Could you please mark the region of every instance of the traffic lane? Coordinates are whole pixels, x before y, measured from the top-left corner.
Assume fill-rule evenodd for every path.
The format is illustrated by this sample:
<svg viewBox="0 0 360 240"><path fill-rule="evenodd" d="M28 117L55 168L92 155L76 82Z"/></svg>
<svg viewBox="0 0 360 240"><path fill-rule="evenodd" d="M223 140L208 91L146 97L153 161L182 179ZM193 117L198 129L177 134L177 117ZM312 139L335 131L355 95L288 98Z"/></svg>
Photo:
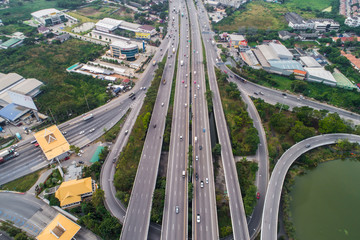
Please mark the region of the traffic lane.
<svg viewBox="0 0 360 240"><path fill-rule="evenodd" d="M4 192L0 192L0 210L10 212L21 216L27 219L31 218L45 203L40 200L35 198L31 195L30 194L31 197L27 194L10 193Z"/></svg>
<svg viewBox="0 0 360 240"><path fill-rule="evenodd" d="M290 167L295 160L300 156L306 152L317 147L330 144L334 144L339 139L347 139L351 142L360 142L360 136L356 135L348 134L328 134L313 137L306 139L294 145L283 154L277 163L271 176L269 186L266 194L264 211L263 212L263 219L262 224L261 239L277 239L277 222L278 214L281 192L284 180L287 172ZM310 147L306 147L309 143Z"/></svg>

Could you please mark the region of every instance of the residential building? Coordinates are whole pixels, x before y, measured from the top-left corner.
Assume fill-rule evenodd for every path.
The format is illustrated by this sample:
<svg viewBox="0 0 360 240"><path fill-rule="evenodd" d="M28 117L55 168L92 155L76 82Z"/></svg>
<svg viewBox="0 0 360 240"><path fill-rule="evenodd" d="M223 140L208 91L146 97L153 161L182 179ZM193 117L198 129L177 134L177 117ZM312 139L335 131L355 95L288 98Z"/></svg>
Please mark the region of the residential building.
<svg viewBox="0 0 360 240"><path fill-rule="evenodd" d="M278 34L280 39L283 40L287 40L291 38L292 36L290 32L286 31L279 31Z"/></svg>
<svg viewBox="0 0 360 240"><path fill-rule="evenodd" d="M115 58L130 60L135 60L138 56L139 51L137 45L126 42L121 41L117 41L110 44L110 55Z"/></svg>
<svg viewBox="0 0 360 240"><path fill-rule="evenodd" d="M64 33L66 34L62 34L60 35L55 37L55 39L61 42L62 43L67 40L71 37L69 33Z"/></svg>
<svg viewBox="0 0 360 240"><path fill-rule="evenodd" d="M345 20L344 24L345 22L345 25L347 25L351 27L356 27L360 26L360 18L356 16L352 16L354 17L349 17Z"/></svg>
<svg viewBox="0 0 360 240"><path fill-rule="evenodd" d="M70 145L69 144L65 138L62 133L56 125L52 125L52 126L46 128L40 131L35 133L34 136L38 143L41 149L46 157L48 161L58 160L58 161L62 160L68 156L69 156Z"/></svg>
<svg viewBox="0 0 360 240"><path fill-rule="evenodd" d="M38 240L71 240L75 239L75 236L77 233L81 228L79 225L72 221L70 219L59 213L42 231L36 238Z"/></svg>
<svg viewBox="0 0 360 240"><path fill-rule="evenodd" d="M44 26L41 26L37 28L38 33L41 34L45 34L45 35L49 33L50 33L50 29Z"/></svg>
<svg viewBox="0 0 360 240"><path fill-rule="evenodd" d="M62 183L58 189L55 194L55 197L59 199L61 208L66 209L66 208L70 208L78 206L84 199L89 198L91 197L97 188L96 182L90 178L92 177L87 177L89 178L80 179L76 179L68 181Z"/></svg>
<svg viewBox="0 0 360 240"><path fill-rule="evenodd" d="M45 9L41 10L31 13L32 16L36 21L40 23L40 25L47 26L51 26L59 24L66 22L70 19L72 20L70 21L77 21L76 19L58 10L53 8L48 8L50 9Z"/></svg>

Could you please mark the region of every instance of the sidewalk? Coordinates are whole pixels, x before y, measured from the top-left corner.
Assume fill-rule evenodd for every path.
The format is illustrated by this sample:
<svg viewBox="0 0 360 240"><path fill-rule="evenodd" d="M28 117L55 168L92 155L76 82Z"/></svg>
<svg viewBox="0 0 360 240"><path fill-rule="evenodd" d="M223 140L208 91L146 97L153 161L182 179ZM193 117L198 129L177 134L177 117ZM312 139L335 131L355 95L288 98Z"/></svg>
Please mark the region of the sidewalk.
<svg viewBox="0 0 360 240"><path fill-rule="evenodd" d="M36 195L35 187L39 184L42 183L46 182L45 181L52 172L54 170L52 169L53 168L49 169L42 173L39 178L36 182L27 192L28 193L34 195Z"/></svg>

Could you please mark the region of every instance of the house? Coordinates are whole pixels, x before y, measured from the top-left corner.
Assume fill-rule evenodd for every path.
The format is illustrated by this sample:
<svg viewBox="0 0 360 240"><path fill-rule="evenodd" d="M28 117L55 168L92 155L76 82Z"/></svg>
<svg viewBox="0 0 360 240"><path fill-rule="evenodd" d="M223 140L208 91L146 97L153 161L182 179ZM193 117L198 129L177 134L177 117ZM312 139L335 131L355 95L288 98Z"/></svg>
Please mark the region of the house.
<svg viewBox="0 0 360 240"><path fill-rule="evenodd" d="M49 33L50 31L50 29L44 26L41 26L37 28L38 33L40 34L44 34L45 35Z"/></svg>
<svg viewBox="0 0 360 240"><path fill-rule="evenodd" d="M60 35L56 37L55 38L55 39L60 41L62 44L65 40L66 41L70 38L70 34L68 33Z"/></svg>
<svg viewBox="0 0 360 240"><path fill-rule="evenodd" d="M287 40L291 38L292 37L296 38L299 36L295 33L291 33L287 31L279 31L278 34L280 39L283 40Z"/></svg>
<svg viewBox="0 0 360 240"><path fill-rule="evenodd" d="M88 177L88 178L81 179L77 180L77 179L64 182L63 182L55 193L55 197L60 201L60 205L63 209L75 207L79 205L84 199L89 198L91 197L97 188L96 182L90 178L92 177Z"/></svg>

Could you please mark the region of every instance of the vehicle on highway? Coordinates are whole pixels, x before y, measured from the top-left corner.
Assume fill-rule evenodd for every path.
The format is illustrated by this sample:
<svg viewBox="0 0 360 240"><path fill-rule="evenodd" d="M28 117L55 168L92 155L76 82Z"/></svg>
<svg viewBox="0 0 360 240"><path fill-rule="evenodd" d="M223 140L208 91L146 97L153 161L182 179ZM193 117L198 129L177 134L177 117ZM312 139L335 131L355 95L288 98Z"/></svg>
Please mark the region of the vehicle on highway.
<svg viewBox="0 0 360 240"><path fill-rule="evenodd" d="M182 84L183 83L186 81L182 80Z"/></svg>
<svg viewBox="0 0 360 240"><path fill-rule="evenodd" d="M184 87L187 88L187 84L186 83Z"/></svg>
<svg viewBox="0 0 360 240"><path fill-rule="evenodd" d="M200 183L201 188L205 187L204 186L204 182L202 180Z"/></svg>
<svg viewBox="0 0 360 240"><path fill-rule="evenodd" d="M184 178L186 175L186 171L184 169L182 172L182 177Z"/></svg>
<svg viewBox="0 0 360 240"><path fill-rule="evenodd" d="M152 126L155 128L158 126L155 124Z"/></svg>
<svg viewBox="0 0 360 240"><path fill-rule="evenodd" d="M186 74L186 77L188 77L188 74Z"/></svg>
<svg viewBox="0 0 360 240"><path fill-rule="evenodd" d="M209 183L209 179L207 177L205 180L207 184Z"/></svg>
<svg viewBox="0 0 360 240"><path fill-rule="evenodd" d="M256 95L258 95L258 93L256 92L253 93Z"/></svg>
<svg viewBox="0 0 360 240"><path fill-rule="evenodd" d="M199 156L198 158L197 154L195 160L198 161L199 160Z"/></svg>
<svg viewBox="0 0 360 240"><path fill-rule="evenodd" d="M196 99L196 94L194 94L194 98Z"/></svg>
<svg viewBox="0 0 360 240"><path fill-rule="evenodd" d="M183 138L183 136L180 136L180 140L184 139Z"/></svg>
<svg viewBox="0 0 360 240"><path fill-rule="evenodd" d="M80 153L81 152L77 153L77 156L81 157L83 155Z"/></svg>
<svg viewBox="0 0 360 240"><path fill-rule="evenodd" d="M84 161L79 161L79 164L84 164Z"/></svg>
<svg viewBox="0 0 360 240"><path fill-rule="evenodd" d="M260 197L260 193L258 191L256 196L258 200Z"/></svg>
<svg viewBox="0 0 360 240"><path fill-rule="evenodd" d="M196 71L194 71L194 75L196 75Z"/></svg>
<svg viewBox="0 0 360 240"><path fill-rule="evenodd" d="M198 179L198 173L196 171L195 178L197 182Z"/></svg>
<svg viewBox="0 0 360 240"><path fill-rule="evenodd" d="M68 133L65 131L63 131L62 134L65 135Z"/></svg>
<svg viewBox="0 0 360 240"><path fill-rule="evenodd" d="M116 160L116 156L115 158L114 156L113 163L115 163L117 159Z"/></svg>
<svg viewBox="0 0 360 240"><path fill-rule="evenodd" d="M197 214L197 223L200 223L200 214Z"/></svg>
<svg viewBox="0 0 360 240"><path fill-rule="evenodd" d="M161 104L162 108L164 105L163 101Z"/></svg>
<svg viewBox="0 0 360 240"><path fill-rule="evenodd" d="M175 209L176 214L180 213L179 212L179 206L176 206Z"/></svg>
<svg viewBox="0 0 360 240"><path fill-rule="evenodd" d="M194 142L197 143L197 136L194 137Z"/></svg>
<svg viewBox="0 0 360 240"><path fill-rule="evenodd" d="M128 130L126 130L125 133L126 136L128 134Z"/></svg>
<svg viewBox="0 0 360 240"><path fill-rule="evenodd" d="M83 120L85 121L93 118L93 114L85 114L87 115L83 115Z"/></svg>
<svg viewBox="0 0 360 240"><path fill-rule="evenodd" d="M286 93L282 93L283 96L287 96L287 94Z"/></svg>
<svg viewBox="0 0 360 240"><path fill-rule="evenodd" d="M200 89L200 85L198 83L197 87L198 91Z"/></svg>
<svg viewBox="0 0 360 240"><path fill-rule="evenodd" d="M200 145L199 148L199 150L202 150L202 145Z"/></svg>
<svg viewBox="0 0 360 240"><path fill-rule="evenodd" d="M93 128L88 131L91 133L95 131L95 128Z"/></svg>
<svg viewBox="0 0 360 240"><path fill-rule="evenodd" d="M309 144L306 144L305 147L308 148L312 145Z"/></svg>
<svg viewBox="0 0 360 240"><path fill-rule="evenodd" d="M187 103L185 103L185 109L187 107Z"/></svg>
<svg viewBox="0 0 360 240"><path fill-rule="evenodd" d="M206 130L205 129L204 127L203 130L204 134Z"/></svg>
<svg viewBox="0 0 360 240"><path fill-rule="evenodd" d="M260 91L259 93L260 95L264 95L264 93Z"/></svg>
<svg viewBox="0 0 360 240"><path fill-rule="evenodd" d="M79 134L80 135L84 133L84 131L80 131Z"/></svg>

